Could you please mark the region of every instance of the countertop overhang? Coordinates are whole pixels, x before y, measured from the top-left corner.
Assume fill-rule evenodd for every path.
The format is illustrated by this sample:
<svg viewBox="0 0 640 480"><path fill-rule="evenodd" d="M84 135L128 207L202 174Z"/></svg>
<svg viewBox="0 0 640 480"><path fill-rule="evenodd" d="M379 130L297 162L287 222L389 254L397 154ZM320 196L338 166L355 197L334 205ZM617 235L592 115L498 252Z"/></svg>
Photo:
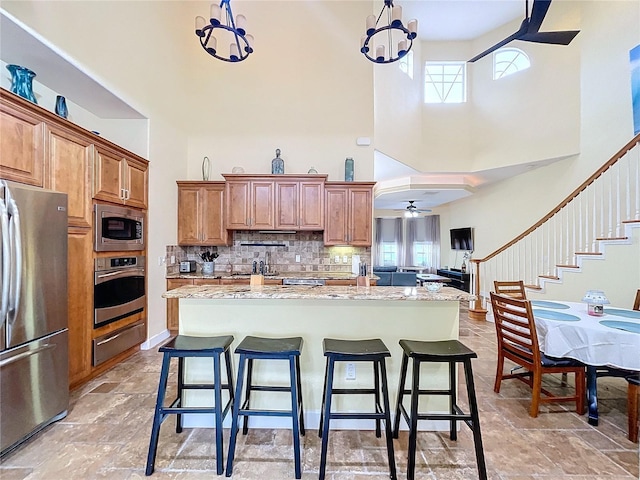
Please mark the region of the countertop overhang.
<svg viewBox="0 0 640 480"><path fill-rule="evenodd" d="M474 296L460 290L448 287L444 287L437 292L431 292L423 287L398 287L376 286L366 287L344 286L296 286L264 285L258 286L236 285L221 286L213 285L205 285L201 286L183 286L163 293L163 298L210 299L303 299L326 300L380 300L403 301L465 301L474 300Z"/></svg>

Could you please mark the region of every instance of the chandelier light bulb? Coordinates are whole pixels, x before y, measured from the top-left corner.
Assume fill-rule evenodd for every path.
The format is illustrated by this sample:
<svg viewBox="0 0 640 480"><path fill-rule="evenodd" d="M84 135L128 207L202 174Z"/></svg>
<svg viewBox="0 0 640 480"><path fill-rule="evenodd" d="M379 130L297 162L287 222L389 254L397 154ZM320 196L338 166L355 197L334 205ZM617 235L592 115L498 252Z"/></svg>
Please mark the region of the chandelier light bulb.
<svg viewBox="0 0 640 480"><path fill-rule="evenodd" d="M376 21L376 17L373 15L369 15L366 19L366 29L367 35L371 35L375 30Z"/></svg>
<svg viewBox="0 0 640 480"><path fill-rule="evenodd" d="M211 35L207 44L207 52L213 55L216 54L217 50L217 39L212 35Z"/></svg>
<svg viewBox="0 0 640 480"><path fill-rule="evenodd" d="M246 17L243 15L239 14L236 18L236 28L238 32L242 35L246 35Z"/></svg>
<svg viewBox="0 0 640 480"><path fill-rule="evenodd" d="M400 6L393 6L392 9L392 20L391 25L397 27L402 25L402 7Z"/></svg>
<svg viewBox="0 0 640 480"><path fill-rule="evenodd" d="M408 29L410 33L410 38L414 40L417 36L418 21L415 19L413 19L408 21Z"/></svg>
<svg viewBox="0 0 640 480"><path fill-rule="evenodd" d="M211 5L210 12L210 23L215 26L220 25L221 12L221 8L217 3L216 5L215 3Z"/></svg>
<svg viewBox="0 0 640 480"><path fill-rule="evenodd" d="M365 35L361 37L361 51L369 52L369 47L364 45L367 39L367 36Z"/></svg>
<svg viewBox="0 0 640 480"><path fill-rule="evenodd" d="M384 61L385 53L385 49L384 45L378 45L376 48L376 61L380 61L378 62Z"/></svg>
<svg viewBox="0 0 640 480"><path fill-rule="evenodd" d="M239 53L238 45L235 43L231 43L230 46L230 57L232 61L236 61L240 58Z"/></svg>
<svg viewBox="0 0 640 480"><path fill-rule="evenodd" d="M245 51L248 53L252 53L253 51L254 37L251 35L246 35L246 39L248 43L248 46L245 47Z"/></svg>
<svg viewBox="0 0 640 480"><path fill-rule="evenodd" d="M398 42L398 56L400 57L404 56L407 52L407 40L402 40Z"/></svg>
<svg viewBox="0 0 640 480"><path fill-rule="evenodd" d="M203 30L206 24L206 21L204 17L200 16L196 16L195 21L195 25L196 35L201 36L205 35L204 34Z"/></svg>

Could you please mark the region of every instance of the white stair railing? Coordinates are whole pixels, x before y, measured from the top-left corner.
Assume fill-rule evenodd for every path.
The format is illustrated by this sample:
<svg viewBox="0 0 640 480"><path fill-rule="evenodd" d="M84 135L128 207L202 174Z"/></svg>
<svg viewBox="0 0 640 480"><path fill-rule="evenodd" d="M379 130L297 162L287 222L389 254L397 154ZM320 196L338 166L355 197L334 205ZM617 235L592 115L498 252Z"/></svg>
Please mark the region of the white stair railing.
<svg viewBox="0 0 640 480"><path fill-rule="evenodd" d="M540 278L557 279L559 268L577 268L576 255L599 255L598 246L600 240L624 238L624 222L640 222L640 134L635 137L555 208L539 221L520 235L484 258L472 260L473 266L472 292L479 299L471 304L470 314L473 318L484 319L486 302L495 280L502 281L522 280L530 288L540 288Z"/></svg>

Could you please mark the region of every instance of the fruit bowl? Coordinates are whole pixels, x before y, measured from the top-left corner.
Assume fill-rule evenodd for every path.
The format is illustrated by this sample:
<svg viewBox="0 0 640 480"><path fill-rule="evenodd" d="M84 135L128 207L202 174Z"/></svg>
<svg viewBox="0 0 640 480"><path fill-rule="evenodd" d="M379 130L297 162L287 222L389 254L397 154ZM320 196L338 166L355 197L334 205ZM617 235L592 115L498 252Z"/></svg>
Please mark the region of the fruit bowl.
<svg viewBox="0 0 640 480"><path fill-rule="evenodd" d="M427 290L430 292L437 292L443 287L443 283L439 282L428 282L426 285Z"/></svg>

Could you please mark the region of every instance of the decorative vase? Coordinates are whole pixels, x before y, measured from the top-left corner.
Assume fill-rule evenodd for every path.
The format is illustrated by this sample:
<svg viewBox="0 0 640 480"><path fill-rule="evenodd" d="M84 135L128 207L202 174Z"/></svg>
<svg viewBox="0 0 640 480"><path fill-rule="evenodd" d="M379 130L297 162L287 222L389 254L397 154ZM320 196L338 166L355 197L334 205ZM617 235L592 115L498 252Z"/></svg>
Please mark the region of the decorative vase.
<svg viewBox="0 0 640 480"><path fill-rule="evenodd" d="M280 149L276 149L276 156L277 157L272 160L272 174L284 174L284 162L282 158L279 157L281 153Z"/></svg>
<svg viewBox="0 0 640 480"><path fill-rule="evenodd" d="M312 166L308 171L308 174L316 174L318 173L316 169Z"/></svg>
<svg viewBox="0 0 640 480"><path fill-rule="evenodd" d="M345 159L345 181L348 182L353 182L354 180L354 162L353 158L349 157Z"/></svg>
<svg viewBox="0 0 640 480"><path fill-rule="evenodd" d="M58 95L56 98L55 109L55 113L65 119L68 117L68 111L66 103L66 100L64 96Z"/></svg>
<svg viewBox="0 0 640 480"><path fill-rule="evenodd" d="M28 68L13 64L10 64L5 67L10 71L12 77L11 90L14 93L36 104L38 103L33 92L33 78L37 75Z"/></svg>
<svg viewBox="0 0 640 480"><path fill-rule="evenodd" d="M209 180L210 166L210 161L209 159L206 155L203 159L202 166L202 177L203 181L207 181Z"/></svg>
<svg viewBox="0 0 640 480"><path fill-rule="evenodd" d="M208 276L213 275L215 262L203 262L202 270L202 274Z"/></svg>

